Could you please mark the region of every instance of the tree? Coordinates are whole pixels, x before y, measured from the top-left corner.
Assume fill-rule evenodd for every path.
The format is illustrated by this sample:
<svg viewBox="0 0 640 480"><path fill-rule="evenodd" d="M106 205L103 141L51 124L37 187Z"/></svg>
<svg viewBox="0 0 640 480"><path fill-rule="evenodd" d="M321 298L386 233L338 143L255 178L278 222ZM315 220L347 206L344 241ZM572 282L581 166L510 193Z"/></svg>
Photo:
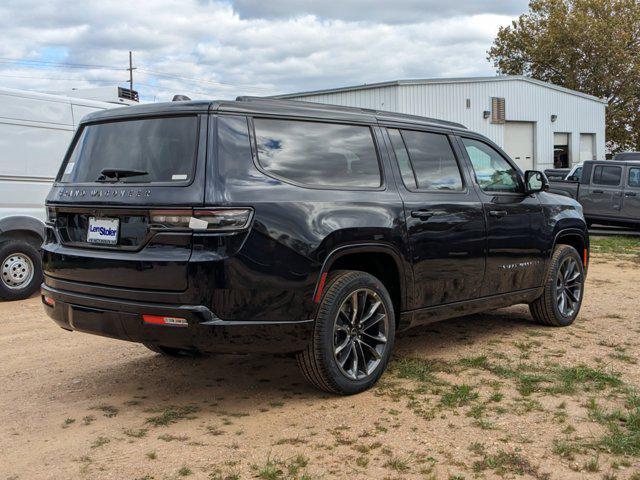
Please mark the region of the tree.
<svg viewBox="0 0 640 480"><path fill-rule="evenodd" d="M528 11L506 27L501 27L488 54L488 60L492 61L499 74L510 75L525 75L609 100L606 118L607 128L607 146L612 151L635 150L640 151L640 0L531 0Z"/></svg>

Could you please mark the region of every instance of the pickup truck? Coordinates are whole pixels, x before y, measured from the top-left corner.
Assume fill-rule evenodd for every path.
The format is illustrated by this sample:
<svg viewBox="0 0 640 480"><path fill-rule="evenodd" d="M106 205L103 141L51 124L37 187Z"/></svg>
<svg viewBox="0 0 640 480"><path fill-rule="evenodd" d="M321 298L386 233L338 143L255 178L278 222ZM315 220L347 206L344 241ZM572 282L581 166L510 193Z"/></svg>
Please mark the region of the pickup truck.
<svg viewBox="0 0 640 480"><path fill-rule="evenodd" d="M570 170L569 168L547 169L544 172L549 180L558 180L579 181L582 173L583 164L579 163L574 166Z"/></svg>
<svg viewBox="0 0 640 480"><path fill-rule="evenodd" d="M596 223L640 228L640 161L601 160L603 161L584 161L582 175L576 180L561 180L550 181L549 192L570 197L579 201L583 208L585 218L588 224Z"/></svg>

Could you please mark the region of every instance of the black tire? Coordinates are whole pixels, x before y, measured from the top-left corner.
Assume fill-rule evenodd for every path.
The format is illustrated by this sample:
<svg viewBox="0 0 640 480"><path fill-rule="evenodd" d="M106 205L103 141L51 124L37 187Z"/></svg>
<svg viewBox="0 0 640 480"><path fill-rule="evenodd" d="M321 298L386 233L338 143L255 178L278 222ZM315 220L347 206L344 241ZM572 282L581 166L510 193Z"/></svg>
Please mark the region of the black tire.
<svg viewBox="0 0 640 480"><path fill-rule="evenodd" d="M43 280L43 274L41 256L37 249L29 243L19 240L11 240L0 243L0 287L0 300L19 300L28 298L38 290Z"/></svg>
<svg viewBox="0 0 640 480"><path fill-rule="evenodd" d="M150 350L161 355L176 358L192 358L200 355L196 351L190 350L182 349L147 343L143 343L144 346Z"/></svg>
<svg viewBox="0 0 640 480"><path fill-rule="evenodd" d="M395 336L395 315L393 303L387 290L381 281L368 273L357 271L335 271L329 277L316 316L313 336L306 350L297 354L297 360L302 373L309 382L318 388L331 393L345 395L355 394L368 389L376 383L386 368L393 348ZM340 351L347 351L346 358L343 354L344 364L339 366ZM354 302L358 307L354 316L352 306ZM348 365L352 366L348 372L344 369ZM344 309L351 312L346 315ZM336 347L335 342L342 344ZM386 319L380 316L386 314Z"/></svg>
<svg viewBox="0 0 640 480"><path fill-rule="evenodd" d="M581 257L575 249L568 245L558 245L554 251L545 281L543 294L529 305L532 316L539 323L544 325L562 327L571 325L579 313L584 293L584 283L585 279L584 268ZM579 294L572 293L578 301L574 302L565 294L566 299L572 303L573 307L571 312L561 310L563 304L559 296L563 292L559 289L566 290L570 283L560 279L560 269L572 260L575 264L577 277L577 281L570 284L580 284Z"/></svg>

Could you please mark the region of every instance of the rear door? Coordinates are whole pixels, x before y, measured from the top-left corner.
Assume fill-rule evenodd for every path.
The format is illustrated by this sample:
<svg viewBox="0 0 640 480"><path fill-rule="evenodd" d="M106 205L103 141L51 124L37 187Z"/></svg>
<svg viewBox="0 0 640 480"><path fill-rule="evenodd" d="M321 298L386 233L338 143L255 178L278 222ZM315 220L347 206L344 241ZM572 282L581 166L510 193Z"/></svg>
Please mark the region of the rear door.
<svg viewBox="0 0 640 480"><path fill-rule="evenodd" d="M626 184L624 190L624 195L622 211L622 215L624 218L634 222L640 223L640 165L637 166L627 165L625 174Z"/></svg>
<svg viewBox="0 0 640 480"><path fill-rule="evenodd" d="M536 195L525 195L519 172L507 157L498 149L481 139L461 136L460 140L470 167L474 174L478 192L482 201L486 220L487 236L487 266L482 291L482 296L487 296L538 287L544 277L549 238L545 229L546 223L541 204Z"/></svg>
<svg viewBox="0 0 640 480"><path fill-rule="evenodd" d="M623 189L622 182L624 166L618 165L609 165L597 163L593 165L591 171L591 180L589 185L581 185L581 191L583 187L588 190L587 194L583 191L580 196L580 200L584 207L585 216L589 217L593 216L600 217L619 217L622 209Z"/></svg>
<svg viewBox="0 0 640 480"><path fill-rule="evenodd" d="M190 114L156 117L134 118L126 116L109 121L81 126L47 200L50 220L53 224L56 239L45 245L45 270L48 275L58 279L120 287L180 291L187 290L187 271L191 250L192 235L185 224L182 230L176 223L182 218L190 218L192 209L203 206L206 152L207 115Z"/></svg>
<svg viewBox="0 0 640 480"><path fill-rule="evenodd" d="M480 293L485 267L485 229L482 205L476 192L470 185L468 174L460 167L459 154L451 136L444 132L388 128L387 132L391 147L395 155L394 170L399 179L399 192L403 200L414 275L415 308L421 308L477 298Z"/></svg>

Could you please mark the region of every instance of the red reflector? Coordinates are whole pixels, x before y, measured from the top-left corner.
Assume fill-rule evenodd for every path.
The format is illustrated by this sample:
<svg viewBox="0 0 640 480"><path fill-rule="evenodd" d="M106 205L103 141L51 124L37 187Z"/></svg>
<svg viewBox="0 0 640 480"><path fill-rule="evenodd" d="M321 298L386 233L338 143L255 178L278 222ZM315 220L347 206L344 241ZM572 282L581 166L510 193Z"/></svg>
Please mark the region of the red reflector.
<svg viewBox="0 0 640 480"><path fill-rule="evenodd" d="M583 265L586 267L588 264L588 252L587 248L584 248L583 261Z"/></svg>
<svg viewBox="0 0 640 480"><path fill-rule="evenodd" d="M47 305L51 307L54 307L55 305L55 300L52 298L47 296L43 296L43 302Z"/></svg>
<svg viewBox="0 0 640 480"><path fill-rule="evenodd" d="M322 275L319 282L314 300L315 303L319 303L321 299L325 284L327 276L327 272L326 272L322 274Z"/></svg>
<svg viewBox="0 0 640 480"><path fill-rule="evenodd" d="M163 316L149 315L143 315L143 319L144 323L150 324L170 326L188 327L188 323L186 319L182 318L174 317Z"/></svg>

